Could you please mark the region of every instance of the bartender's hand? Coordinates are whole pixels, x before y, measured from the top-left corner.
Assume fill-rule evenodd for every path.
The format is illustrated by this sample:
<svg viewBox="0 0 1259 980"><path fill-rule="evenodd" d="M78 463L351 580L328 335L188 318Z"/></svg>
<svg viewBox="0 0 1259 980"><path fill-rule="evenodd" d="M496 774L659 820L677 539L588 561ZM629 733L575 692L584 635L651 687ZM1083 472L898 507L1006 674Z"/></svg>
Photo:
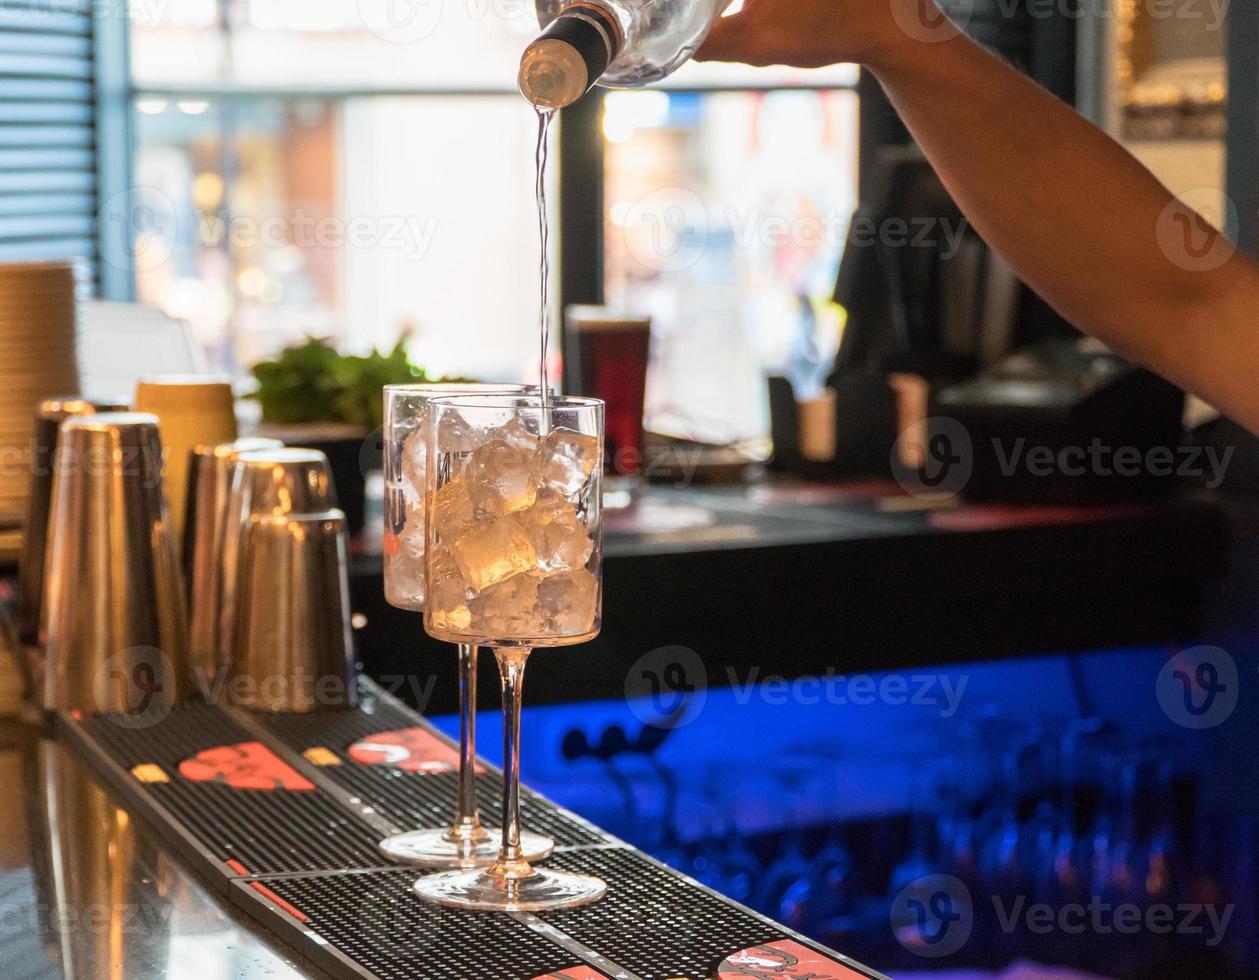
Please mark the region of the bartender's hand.
<svg viewBox="0 0 1259 980"><path fill-rule="evenodd" d="M944 40L958 33L932 0L746 0L742 11L719 19L695 57L702 61L736 61L758 66L779 64L803 68L816 68L845 62L876 63L890 58L915 39Z"/></svg>

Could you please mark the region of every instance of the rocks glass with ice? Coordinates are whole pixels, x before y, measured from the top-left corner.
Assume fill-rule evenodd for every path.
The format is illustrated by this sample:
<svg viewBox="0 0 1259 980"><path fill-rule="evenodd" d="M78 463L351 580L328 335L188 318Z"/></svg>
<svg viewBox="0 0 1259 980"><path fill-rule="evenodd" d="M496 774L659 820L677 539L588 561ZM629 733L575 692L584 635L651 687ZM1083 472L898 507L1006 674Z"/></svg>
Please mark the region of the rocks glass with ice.
<svg viewBox="0 0 1259 980"><path fill-rule="evenodd" d="M422 898L448 906L488 910L521 911L570 907L597 901L607 889L603 881L589 876L531 867L523 846L519 815L519 742L522 684L527 659L534 648L568 646L592 640L600 630L602 601L601 505L604 439L604 404L598 400L568 397L543 399L532 395L442 397L429 402L426 628L429 635L455 643L490 646L496 654L503 686L504 724L504 806L501 849L491 868L433 874L420 879L414 889Z"/></svg>
<svg viewBox="0 0 1259 980"><path fill-rule="evenodd" d="M422 612L426 593L425 547L426 427L429 400L443 394L527 394L538 390L519 385L469 384L388 385L385 390L384 464L385 468L385 591L388 602L398 608ZM450 827L417 830L390 837L380 844L382 852L392 859L423 867L467 867L493 863L498 851L496 838L480 821L476 796L475 729L477 645L460 641L458 647L461 730L460 759L454 821ZM548 856L555 845L548 837L523 832L521 845L532 859Z"/></svg>

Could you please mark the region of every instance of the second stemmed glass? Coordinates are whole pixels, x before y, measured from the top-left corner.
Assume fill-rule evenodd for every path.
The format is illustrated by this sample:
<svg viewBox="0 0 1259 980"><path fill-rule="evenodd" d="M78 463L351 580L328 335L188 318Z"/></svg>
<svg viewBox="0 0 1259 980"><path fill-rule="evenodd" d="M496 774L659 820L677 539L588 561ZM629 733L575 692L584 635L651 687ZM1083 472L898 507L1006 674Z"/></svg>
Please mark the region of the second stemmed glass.
<svg viewBox="0 0 1259 980"><path fill-rule="evenodd" d="M600 899L606 891L605 882L592 876L532 867L521 844L519 775L522 686L526 661L534 648L568 646L592 640L600 630L602 598L601 487L604 443L603 402L591 399L501 395L439 398L431 402L429 414L425 629L432 636L452 642L492 646L502 678L504 717L504 801L501 849L495 864L485 869L431 874L415 883L415 891L426 900L453 907L506 911L526 911L578 906Z"/></svg>
<svg viewBox="0 0 1259 980"><path fill-rule="evenodd" d="M539 391L536 387L504 384L455 383L395 385L385 387L384 463L385 467L385 589L387 601L396 607L421 613L426 593L425 557L426 427L429 400L442 395L523 395ZM380 842L381 852L394 860L422 867L468 867L493 863L497 853L497 842L480 821L476 793L476 746L475 729L477 645L458 643L461 742L454 822L448 828L427 828L399 834ZM543 859L551 853L555 842L544 836L522 831L522 847L531 859Z"/></svg>

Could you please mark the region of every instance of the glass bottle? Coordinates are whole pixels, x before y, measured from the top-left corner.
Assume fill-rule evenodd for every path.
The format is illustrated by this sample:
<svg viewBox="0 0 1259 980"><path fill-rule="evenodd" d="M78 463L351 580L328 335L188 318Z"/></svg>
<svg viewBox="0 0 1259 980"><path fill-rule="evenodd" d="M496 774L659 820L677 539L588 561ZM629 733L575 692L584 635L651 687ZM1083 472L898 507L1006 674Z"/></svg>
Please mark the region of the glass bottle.
<svg viewBox="0 0 1259 980"><path fill-rule="evenodd" d="M536 0L539 23L545 30L527 47L522 57L518 81L523 96L540 109L558 109L576 102L596 84L617 88L635 88L665 78L688 60L704 40L712 23L720 16L732 0Z"/></svg>

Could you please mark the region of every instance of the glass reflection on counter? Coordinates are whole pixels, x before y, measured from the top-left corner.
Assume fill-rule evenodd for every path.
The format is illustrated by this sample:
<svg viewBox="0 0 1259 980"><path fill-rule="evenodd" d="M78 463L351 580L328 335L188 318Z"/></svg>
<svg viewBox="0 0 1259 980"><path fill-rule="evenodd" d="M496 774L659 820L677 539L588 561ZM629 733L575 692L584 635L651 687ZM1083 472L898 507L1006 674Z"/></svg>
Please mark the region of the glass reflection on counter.
<svg viewBox="0 0 1259 980"><path fill-rule="evenodd" d="M203 978L310 977L260 940L166 852L164 844L99 785L87 767L66 746L21 730L0 742L0 784L10 789L0 797L0 974L20 980L123 980L135 977L188 975L187 963L196 963L196 975Z"/></svg>

